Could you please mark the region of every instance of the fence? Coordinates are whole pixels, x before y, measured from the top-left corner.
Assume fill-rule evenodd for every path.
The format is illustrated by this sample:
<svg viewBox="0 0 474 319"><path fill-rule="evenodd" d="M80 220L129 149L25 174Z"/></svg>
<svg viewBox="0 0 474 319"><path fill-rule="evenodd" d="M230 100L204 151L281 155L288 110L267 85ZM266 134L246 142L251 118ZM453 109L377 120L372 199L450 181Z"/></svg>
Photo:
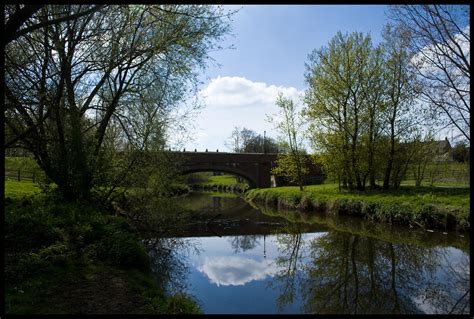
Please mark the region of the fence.
<svg viewBox="0 0 474 319"><path fill-rule="evenodd" d="M32 181L33 183L37 183L40 178L44 178L44 173L36 170L31 171L18 169L19 170L5 170L5 180L28 181Z"/></svg>

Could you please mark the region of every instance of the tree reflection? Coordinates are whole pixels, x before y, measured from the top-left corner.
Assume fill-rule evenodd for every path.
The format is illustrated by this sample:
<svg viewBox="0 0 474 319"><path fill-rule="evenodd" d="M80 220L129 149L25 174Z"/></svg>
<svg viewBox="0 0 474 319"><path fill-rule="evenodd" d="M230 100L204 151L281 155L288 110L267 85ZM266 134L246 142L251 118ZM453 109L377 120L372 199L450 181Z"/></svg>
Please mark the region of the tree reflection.
<svg viewBox="0 0 474 319"><path fill-rule="evenodd" d="M198 245L190 239L180 238L152 238L145 241L150 257L152 272L159 283L161 283L166 290L172 293L182 292L186 290L186 278L189 272L189 266L187 262L187 258L190 254L190 250L194 250L198 255L200 251Z"/></svg>
<svg viewBox="0 0 474 319"><path fill-rule="evenodd" d="M302 284L302 295L306 297L305 312L314 313L346 313L350 314L365 313L418 313L422 312L411 298L417 295L417 290L425 284L435 268L437 256L435 251L414 246L398 245L346 233L332 232L320 239L311 243L311 262L306 264L309 280Z"/></svg>
<svg viewBox="0 0 474 319"><path fill-rule="evenodd" d="M242 236L235 236L230 239L230 243L234 253L244 252L254 248L261 243L259 241L261 235L244 235Z"/></svg>
<svg viewBox="0 0 474 319"><path fill-rule="evenodd" d="M274 277L275 282L281 283L281 293L277 299L277 306L280 312L285 306L294 302L295 296L295 291L298 283L302 281L301 274L298 270L301 266L303 258L302 254L302 247L303 243L301 231L297 224L291 224L283 228L284 232L277 235L279 256L274 260L280 271L275 274Z"/></svg>
<svg viewBox="0 0 474 319"><path fill-rule="evenodd" d="M332 231L310 241L307 246L307 260L301 260L305 254L302 248L301 234L293 233L278 236L279 250L280 255L275 261L280 271L275 277L282 286L278 300L279 310L294 301L297 288L301 295L304 313L370 314L436 313L465 313L469 311L469 258L465 255L462 263L454 264L449 258L447 249L425 248L404 244L395 244L353 234Z"/></svg>
<svg viewBox="0 0 474 319"><path fill-rule="evenodd" d="M462 255L459 262L454 264L449 260L451 256L445 253L442 257L446 266L442 268L440 276L441 276L445 279L441 282L426 288L425 293L425 301L433 308L435 313L462 314L470 313L470 261L468 255Z"/></svg>

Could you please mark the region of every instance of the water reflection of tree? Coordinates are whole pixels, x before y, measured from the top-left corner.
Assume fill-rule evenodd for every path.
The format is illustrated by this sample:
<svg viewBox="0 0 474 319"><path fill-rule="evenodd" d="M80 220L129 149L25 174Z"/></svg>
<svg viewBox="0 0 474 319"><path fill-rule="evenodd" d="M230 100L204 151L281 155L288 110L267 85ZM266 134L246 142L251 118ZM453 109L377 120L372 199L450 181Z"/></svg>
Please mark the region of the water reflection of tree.
<svg viewBox="0 0 474 319"><path fill-rule="evenodd" d="M420 264L419 259L429 260L430 256L426 256L423 249L411 247L413 250L407 250L402 247L368 238L344 233L331 232L310 244L310 255L311 261L305 265L305 270L308 274L308 280L301 285L302 295L305 299L305 313L347 313L351 314L364 313L415 313L420 312L410 298L411 293L423 279L422 274L424 264Z"/></svg>
<svg viewBox="0 0 474 319"><path fill-rule="evenodd" d="M448 254L443 254L442 257L444 266L440 274L447 279L439 283L427 287L424 293L424 299L436 309L435 313L460 314L466 314L470 312L470 261L468 255L462 255L459 262L457 264L453 264Z"/></svg>
<svg viewBox="0 0 474 319"><path fill-rule="evenodd" d="M303 259L302 252L303 241L302 238L301 230L297 224L291 224L283 228L285 232L277 235L277 239L279 255L274 261L280 270L274 275L274 280L281 284L280 289L281 293L277 299L277 307L280 312L285 306L293 303L296 296L296 288L298 283L302 281L301 274L298 270ZM271 287L272 282L268 283Z"/></svg>
<svg viewBox="0 0 474 319"><path fill-rule="evenodd" d="M336 313L340 314L375 313L419 313L424 311L416 303L427 299L435 309L448 313L453 306L458 312L467 310L469 299L468 284L469 273L465 270L449 271L449 277L440 284L435 279L435 275L445 257L446 249L428 249L411 245L390 243L347 233L331 232L309 242L308 261L304 263L298 261L304 254L301 250L301 236L295 233L279 236L279 257L275 260L280 270L275 277L282 285L281 294L277 300L279 309L294 301L295 291L299 287L303 303L303 312L308 313ZM455 283L459 286L464 282L464 287L454 289ZM470 265L468 260L464 264ZM440 305L446 305L443 309ZM446 292L450 297L446 297Z"/></svg>
<svg viewBox="0 0 474 319"><path fill-rule="evenodd" d="M149 252L152 270L154 275L158 282L162 284L163 287L172 293L182 292L186 290L186 279L189 272L189 267L187 261L187 256L189 256L189 251L193 250L199 253L199 248L197 244L188 239L180 238L155 238L146 240L146 244Z"/></svg>
<svg viewBox="0 0 474 319"><path fill-rule="evenodd" d="M244 235L242 236L234 236L230 239L230 243L234 253L244 252L251 249L255 248L256 246L260 244L259 239L263 236L259 235Z"/></svg>

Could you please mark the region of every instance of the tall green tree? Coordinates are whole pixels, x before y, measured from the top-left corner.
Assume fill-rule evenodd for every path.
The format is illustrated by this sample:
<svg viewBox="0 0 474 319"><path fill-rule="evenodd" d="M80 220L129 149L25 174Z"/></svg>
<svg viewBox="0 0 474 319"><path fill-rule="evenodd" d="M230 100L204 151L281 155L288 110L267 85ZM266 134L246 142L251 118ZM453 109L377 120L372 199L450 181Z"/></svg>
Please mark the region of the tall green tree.
<svg viewBox="0 0 474 319"><path fill-rule="evenodd" d="M169 125L167 114L196 89L197 79L196 67L206 67L209 51L217 47L217 43L229 30L228 19L230 15L217 6L185 5L114 5L92 10L96 6L78 5L47 5L34 12L22 25L32 31L12 39L5 47L5 122L6 144L27 149L33 154L39 165L56 184L64 197L69 199L88 198L90 192L110 171L111 160L107 158L108 151L150 151L163 149L163 133ZM133 160L123 166L120 174L126 174L133 166ZM107 143L114 134L120 143ZM107 148L112 145L121 147L113 150ZM77 19L64 19L69 16L77 16Z"/></svg>
<svg viewBox="0 0 474 319"><path fill-rule="evenodd" d="M386 125L385 135L389 137L389 145L386 154L387 158L383 181L383 189L389 189L394 161L400 144L398 141L403 140L410 136L420 123L420 117L413 116L414 101L417 96L416 91L419 86L413 74L413 70L411 60L413 56L405 39L398 36L402 30L387 25L383 31L384 63L384 88L386 96L384 110L383 114Z"/></svg>
<svg viewBox="0 0 474 319"><path fill-rule="evenodd" d="M337 160L341 163L332 167L342 169L341 177L343 187L356 188L361 190L365 188L365 179L369 170L366 162L367 143L361 143L368 127L374 129L374 125L367 124L371 117L374 122L375 115L367 116L369 107L378 106L378 98L368 91L374 90L377 86L372 87L366 82L370 79L372 46L370 37L359 33L343 34L339 32L329 43L327 47L313 51L309 57L309 61L306 65L306 81L309 87L305 96L305 114L310 123L309 131L312 136L313 146L323 152L327 158L327 162ZM374 133L372 131L370 142L372 146Z"/></svg>

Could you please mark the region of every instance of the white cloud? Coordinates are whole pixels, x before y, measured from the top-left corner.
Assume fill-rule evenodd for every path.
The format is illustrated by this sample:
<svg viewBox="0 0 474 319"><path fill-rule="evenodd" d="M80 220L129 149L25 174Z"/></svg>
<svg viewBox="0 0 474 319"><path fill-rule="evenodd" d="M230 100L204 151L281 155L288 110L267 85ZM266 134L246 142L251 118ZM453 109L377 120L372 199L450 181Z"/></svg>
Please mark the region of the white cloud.
<svg viewBox="0 0 474 319"><path fill-rule="evenodd" d="M453 55L448 45L454 49L459 53L456 43L458 45L463 55L470 61L470 41L468 40L470 37L470 26L468 25L461 31L467 36L464 36L459 33L454 35L454 43L448 40L447 45L442 43L437 46L431 44L426 46L419 52L412 57L412 63L419 66L422 69L423 73L429 73L442 74L438 67L434 67L431 61L435 61L435 63L456 69L450 60L445 55ZM455 75L461 75L459 72Z"/></svg>
<svg viewBox="0 0 474 319"><path fill-rule="evenodd" d="M261 108L270 107L274 105L278 92L282 92L285 96L297 99L300 92L295 88L272 85L269 85L263 82L254 82L242 77L219 77L212 80L209 84L201 93L204 98L206 105L211 108L220 108L237 107L241 108L250 107L259 107Z"/></svg>
<svg viewBox="0 0 474 319"><path fill-rule="evenodd" d="M243 285L251 281L264 279L268 276L273 276L277 271L272 262L267 260L257 261L252 259L234 256L227 256L223 257L205 258L203 264L197 269L209 278L210 282L219 286L230 286L228 285L236 286Z"/></svg>
<svg viewBox="0 0 474 319"><path fill-rule="evenodd" d="M224 142L231 134L234 127L246 127L262 135L265 130L268 137L276 137L276 133L272 124L266 122L266 116L277 113L277 107L275 103L278 93L281 92L287 97L291 98L297 103L301 103L300 98L304 92L292 87L279 86L262 82L254 82L243 77L232 77L226 76L212 79L207 86L200 91L199 95L205 107L195 119L194 123L197 128L194 134L194 141L186 143L186 149L194 149L203 150L207 148L210 150L220 149L229 151L224 147Z"/></svg>

